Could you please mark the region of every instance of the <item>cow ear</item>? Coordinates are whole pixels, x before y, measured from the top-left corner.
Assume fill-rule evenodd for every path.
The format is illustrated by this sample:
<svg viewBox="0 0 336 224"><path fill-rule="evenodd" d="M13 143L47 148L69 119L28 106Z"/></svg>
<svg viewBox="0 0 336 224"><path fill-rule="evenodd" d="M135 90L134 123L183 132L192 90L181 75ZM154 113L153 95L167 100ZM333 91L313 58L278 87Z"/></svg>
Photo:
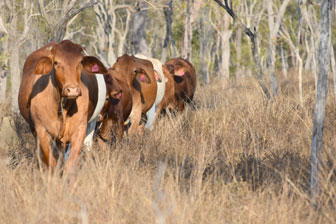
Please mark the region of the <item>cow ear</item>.
<svg viewBox="0 0 336 224"><path fill-rule="evenodd" d="M135 78L140 82L151 83L150 78L146 72L145 70L139 68L134 70Z"/></svg>
<svg viewBox="0 0 336 224"><path fill-rule="evenodd" d="M52 60L48 57L42 57L37 63L34 69L34 74L49 74L52 70Z"/></svg>
<svg viewBox="0 0 336 224"><path fill-rule="evenodd" d="M179 68L181 69L176 70L174 74L176 76L180 76L180 77L184 76L186 72L184 68Z"/></svg>
<svg viewBox="0 0 336 224"><path fill-rule="evenodd" d="M173 65L169 64L165 64L166 67L170 74L173 75L174 73L175 67Z"/></svg>
<svg viewBox="0 0 336 224"><path fill-rule="evenodd" d="M96 57L90 56L84 56L82 63L84 69L89 73L97 73L106 74L107 72L106 68L105 67L100 60L99 61Z"/></svg>

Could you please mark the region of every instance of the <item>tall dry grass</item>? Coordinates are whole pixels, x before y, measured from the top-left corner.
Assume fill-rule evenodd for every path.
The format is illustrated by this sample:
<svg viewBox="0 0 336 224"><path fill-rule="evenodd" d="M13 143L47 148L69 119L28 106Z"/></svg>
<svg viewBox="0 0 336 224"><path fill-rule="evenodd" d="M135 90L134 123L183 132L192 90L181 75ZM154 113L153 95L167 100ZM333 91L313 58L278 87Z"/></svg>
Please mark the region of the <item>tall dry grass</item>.
<svg viewBox="0 0 336 224"><path fill-rule="evenodd" d="M256 82L250 79L238 81L224 82L217 81L208 86L198 87L194 107L188 107L184 113L173 118L165 117L160 120L153 131L146 131L142 137L136 136L126 138L123 142L112 145L108 151L97 149L82 154L81 166L76 175L71 177L60 177L59 170L54 173L39 170L31 134L21 117L16 117L16 122L22 141L1 155L7 154L11 159L10 164L0 163L0 223L7 223L252 223L336 223L335 202L336 187L335 182L335 121L336 115L335 98L331 93L328 101L323 153L323 160L325 165L322 169L321 181L322 191L319 210L314 209L309 203L310 157L310 147L312 131L312 121L315 96L313 79L304 83L304 104L302 108L299 104L296 79L281 82L281 94L271 102L265 98Z"/></svg>

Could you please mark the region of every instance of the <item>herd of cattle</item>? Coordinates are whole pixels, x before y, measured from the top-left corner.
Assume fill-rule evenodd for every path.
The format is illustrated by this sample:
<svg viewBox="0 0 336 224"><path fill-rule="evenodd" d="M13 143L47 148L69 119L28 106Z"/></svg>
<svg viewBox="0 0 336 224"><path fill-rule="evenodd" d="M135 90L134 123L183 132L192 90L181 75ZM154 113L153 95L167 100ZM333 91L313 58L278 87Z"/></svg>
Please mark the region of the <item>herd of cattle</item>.
<svg viewBox="0 0 336 224"><path fill-rule="evenodd" d="M22 80L20 87L18 100L20 112L27 122L41 149L44 161L50 168L55 169L57 154L70 151L64 166L64 172L73 172L77 165L81 149L84 144L90 147L92 143L93 134L96 133L99 147L115 138L120 140L124 136L126 123L130 124L127 133L132 134L139 132L144 124L140 125L142 118L146 118L145 127L151 129L163 110L183 111L185 103L193 99L197 82L195 70L191 63L181 58L173 58L163 64L158 60L141 55L130 56L126 54L118 58L112 67L107 70L100 60L92 56L84 56L82 46L66 40L59 43L52 42L30 54L24 63ZM100 125L95 125L98 121Z"/></svg>

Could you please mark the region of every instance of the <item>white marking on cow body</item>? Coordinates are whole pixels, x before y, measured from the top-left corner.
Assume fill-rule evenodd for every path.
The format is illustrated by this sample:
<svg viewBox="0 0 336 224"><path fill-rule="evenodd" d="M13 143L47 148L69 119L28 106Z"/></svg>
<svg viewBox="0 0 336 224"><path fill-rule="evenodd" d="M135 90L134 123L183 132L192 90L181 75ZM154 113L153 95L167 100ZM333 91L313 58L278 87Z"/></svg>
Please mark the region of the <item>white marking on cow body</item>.
<svg viewBox="0 0 336 224"><path fill-rule="evenodd" d="M89 120L88 123L89 123L95 119L100 113L104 105L106 97L106 86L104 78L105 77L101 74L97 74L94 76L96 76L98 87L98 99L97 104L95 108L95 110L93 114Z"/></svg>
<svg viewBox="0 0 336 224"><path fill-rule="evenodd" d="M84 144L89 152L91 149L92 144L93 140L93 137L95 129L97 118L97 116L94 120L87 124L87 129L86 136L84 140Z"/></svg>
<svg viewBox="0 0 336 224"><path fill-rule="evenodd" d="M149 128L151 131L153 128L153 124L155 116L157 109L163 98L164 97L165 89L166 82L169 81L165 78L162 67L162 63L159 60L152 58L146 56L141 54L136 54L135 57L143 59L149 60L153 65L154 70L157 72L161 79L161 81L156 81L157 85L157 92L156 96L155 101L151 109L146 113L147 117L147 121L145 127L145 128Z"/></svg>
<svg viewBox="0 0 336 224"><path fill-rule="evenodd" d="M153 106L146 112L147 120L145 127L146 128L151 129L149 130L153 130L153 125L155 116L157 109L156 105L154 103Z"/></svg>
<svg viewBox="0 0 336 224"><path fill-rule="evenodd" d="M106 86L104 78L105 77L101 74L97 74L94 76L96 76L98 87L98 99L97 104L95 108L95 110L93 114L89 120L87 125L87 129L86 136L84 140L84 144L89 152L91 149L92 144L93 140L93 136L96 124L97 119L104 105L106 97Z"/></svg>
<svg viewBox="0 0 336 224"><path fill-rule="evenodd" d="M162 68L162 64L159 60L152 58L146 56L141 54L136 54L135 57L143 59L149 60L153 65L154 70L157 72L160 77L161 80L165 80L165 81L156 81L157 83L157 93L154 104L157 106L160 104L164 96L165 91L165 87L166 81L165 76L164 76Z"/></svg>
<svg viewBox="0 0 336 224"><path fill-rule="evenodd" d="M97 74L94 76L96 76L98 87L98 98L94 113L93 114L89 120L87 124L87 127L86 136L84 140L84 145L88 151L90 151L92 145L94 132L95 130L96 122L101 111L104 105L106 97L106 86L104 78L105 77L101 74ZM71 144L69 143L66 148L64 158L64 162L68 159L70 152L71 148Z"/></svg>

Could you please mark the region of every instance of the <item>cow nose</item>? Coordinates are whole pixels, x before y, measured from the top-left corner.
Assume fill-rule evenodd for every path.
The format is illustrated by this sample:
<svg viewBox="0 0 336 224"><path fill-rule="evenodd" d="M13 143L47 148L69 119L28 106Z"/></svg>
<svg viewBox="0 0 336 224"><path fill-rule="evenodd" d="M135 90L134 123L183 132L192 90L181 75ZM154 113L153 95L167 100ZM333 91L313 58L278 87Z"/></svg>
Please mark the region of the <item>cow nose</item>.
<svg viewBox="0 0 336 224"><path fill-rule="evenodd" d="M62 92L62 96L64 97L71 98L78 98L76 97L81 96L81 89L77 86L68 86L64 87L64 88Z"/></svg>

